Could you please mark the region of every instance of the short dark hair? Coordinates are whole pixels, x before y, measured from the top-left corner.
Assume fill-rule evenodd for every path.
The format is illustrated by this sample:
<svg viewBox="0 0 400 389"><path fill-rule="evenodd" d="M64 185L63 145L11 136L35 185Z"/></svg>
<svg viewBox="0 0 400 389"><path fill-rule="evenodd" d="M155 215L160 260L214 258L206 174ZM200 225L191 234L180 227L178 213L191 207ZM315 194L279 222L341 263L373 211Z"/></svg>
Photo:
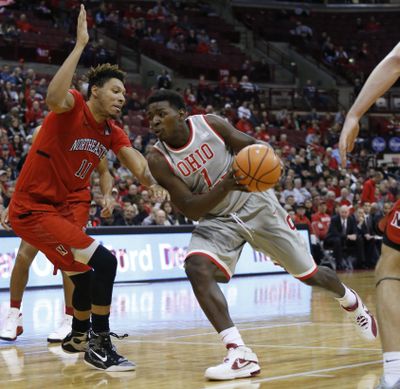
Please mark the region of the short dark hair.
<svg viewBox="0 0 400 389"><path fill-rule="evenodd" d="M171 107L173 107L178 110L182 109L186 111L186 107L182 96L178 93L174 91L163 89L159 90L158 90L150 96L147 100L147 106L153 103L165 101L168 101Z"/></svg>
<svg viewBox="0 0 400 389"><path fill-rule="evenodd" d="M124 83L125 77L125 72L119 69L118 65L113 65L109 63L105 63L91 68L87 74L88 81L88 85L87 98L89 99L91 95L91 90L94 85L101 87L109 80L112 78L116 78L120 80L120 81Z"/></svg>

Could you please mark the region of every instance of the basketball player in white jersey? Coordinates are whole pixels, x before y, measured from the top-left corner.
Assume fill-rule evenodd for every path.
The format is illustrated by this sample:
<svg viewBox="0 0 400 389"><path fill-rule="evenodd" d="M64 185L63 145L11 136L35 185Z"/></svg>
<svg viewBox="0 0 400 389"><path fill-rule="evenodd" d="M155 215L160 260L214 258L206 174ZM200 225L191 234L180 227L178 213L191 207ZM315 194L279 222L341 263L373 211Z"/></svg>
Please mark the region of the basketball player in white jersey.
<svg viewBox="0 0 400 389"><path fill-rule="evenodd" d="M208 368L205 373L206 379L225 380L252 376L261 372L256 354L245 345L229 314L227 302L216 281L229 281L233 274L243 246L247 242L255 249L268 255L282 266L292 275L310 286L319 286L333 293L336 298L355 324L361 336L368 341L377 337L376 321L363 304L359 296L340 282L335 272L328 268L317 266L306 248L305 243L296 230L285 210L281 207L272 189L259 193L250 193L234 179L231 167L234 154L257 140L237 130L226 121L215 115L196 115L187 117L183 98L174 91L159 90L148 99L148 114L151 128L159 138L148 158L151 171L158 183L170 193L171 199L186 216L199 222L193 232L185 263L185 269L199 304L226 346L228 353L222 364Z"/></svg>

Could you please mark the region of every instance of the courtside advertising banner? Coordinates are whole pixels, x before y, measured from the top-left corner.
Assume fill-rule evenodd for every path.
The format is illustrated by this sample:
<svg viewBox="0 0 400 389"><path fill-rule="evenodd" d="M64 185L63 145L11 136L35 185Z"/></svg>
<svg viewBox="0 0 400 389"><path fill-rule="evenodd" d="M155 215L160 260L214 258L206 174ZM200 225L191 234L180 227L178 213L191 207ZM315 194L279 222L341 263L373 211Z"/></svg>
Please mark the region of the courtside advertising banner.
<svg viewBox="0 0 400 389"><path fill-rule="evenodd" d="M191 235L191 232L173 232L174 228L164 228L160 234L157 230L152 233L127 233L121 229L122 233L112 233L102 234L100 229L91 235L112 252L117 257L118 267L116 282L126 282L175 279L186 278L183 265ZM284 272L283 268L277 266L265 255L255 251L246 243L236 268L236 275L271 273ZM10 277L20 242L19 238L12 236L0 236L0 289L8 289ZM40 251L31 267L29 276L28 287L36 287L61 285L61 274L53 275L53 266ZM300 232L308 244L309 240L307 231L300 230Z"/></svg>

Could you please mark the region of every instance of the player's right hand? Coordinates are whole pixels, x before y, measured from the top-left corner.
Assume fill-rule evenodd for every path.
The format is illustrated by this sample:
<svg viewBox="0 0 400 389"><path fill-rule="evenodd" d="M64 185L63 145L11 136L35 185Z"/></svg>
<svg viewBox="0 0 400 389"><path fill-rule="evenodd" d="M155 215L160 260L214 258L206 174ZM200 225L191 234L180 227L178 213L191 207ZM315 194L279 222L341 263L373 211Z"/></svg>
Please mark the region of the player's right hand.
<svg viewBox="0 0 400 389"><path fill-rule="evenodd" d="M110 195L104 195L103 200L103 207L100 213L100 216L103 218L108 218L112 216L114 208L115 203L114 198Z"/></svg>
<svg viewBox="0 0 400 389"><path fill-rule="evenodd" d="M236 176L237 170L233 169L224 177L223 182L224 188L229 191L239 190L240 191L248 192L248 188L247 186L240 183L240 181L246 178L245 176Z"/></svg>
<svg viewBox="0 0 400 389"><path fill-rule="evenodd" d="M77 34L76 45L81 47L85 47L89 40L89 36L87 26L86 12L83 4L81 4L80 8L80 12L78 17L77 26Z"/></svg>
<svg viewBox="0 0 400 389"><path fill-rule="evenodd" d="M352 151L354 147L354 144L359 132L359 120L356 118L348 115L343 126L339 141L339 149L341 160L341 165L344 169L347 164L347 153Z"/></svg>
<svg viewBox="0 0 400 389"><path fill-rule="evenodd" d="M1 214L1 216L0 221L2 226L5 230L9 231L11 230L11 226L9 222L9 217L8 206L6 209L5 208Z"/></svg>

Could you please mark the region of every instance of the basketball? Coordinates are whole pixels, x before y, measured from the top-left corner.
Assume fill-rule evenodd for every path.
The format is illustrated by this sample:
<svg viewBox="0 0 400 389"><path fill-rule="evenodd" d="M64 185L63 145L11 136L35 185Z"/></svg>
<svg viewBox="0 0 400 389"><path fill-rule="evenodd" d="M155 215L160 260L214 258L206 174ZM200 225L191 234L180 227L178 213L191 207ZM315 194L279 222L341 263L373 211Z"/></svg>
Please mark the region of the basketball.
<svg viewBox="0 0 400 389"><path fill-rule="evenodd" d="M247 185L250 192L259 192L264 191L274 186L280 178L281 174L281 161L272 148L266 145L258 144L254 144L244 148L235 156L233 166L236 171L235 174L236 177L244 176L245 178L239 182L244 185Z"/></svg>

